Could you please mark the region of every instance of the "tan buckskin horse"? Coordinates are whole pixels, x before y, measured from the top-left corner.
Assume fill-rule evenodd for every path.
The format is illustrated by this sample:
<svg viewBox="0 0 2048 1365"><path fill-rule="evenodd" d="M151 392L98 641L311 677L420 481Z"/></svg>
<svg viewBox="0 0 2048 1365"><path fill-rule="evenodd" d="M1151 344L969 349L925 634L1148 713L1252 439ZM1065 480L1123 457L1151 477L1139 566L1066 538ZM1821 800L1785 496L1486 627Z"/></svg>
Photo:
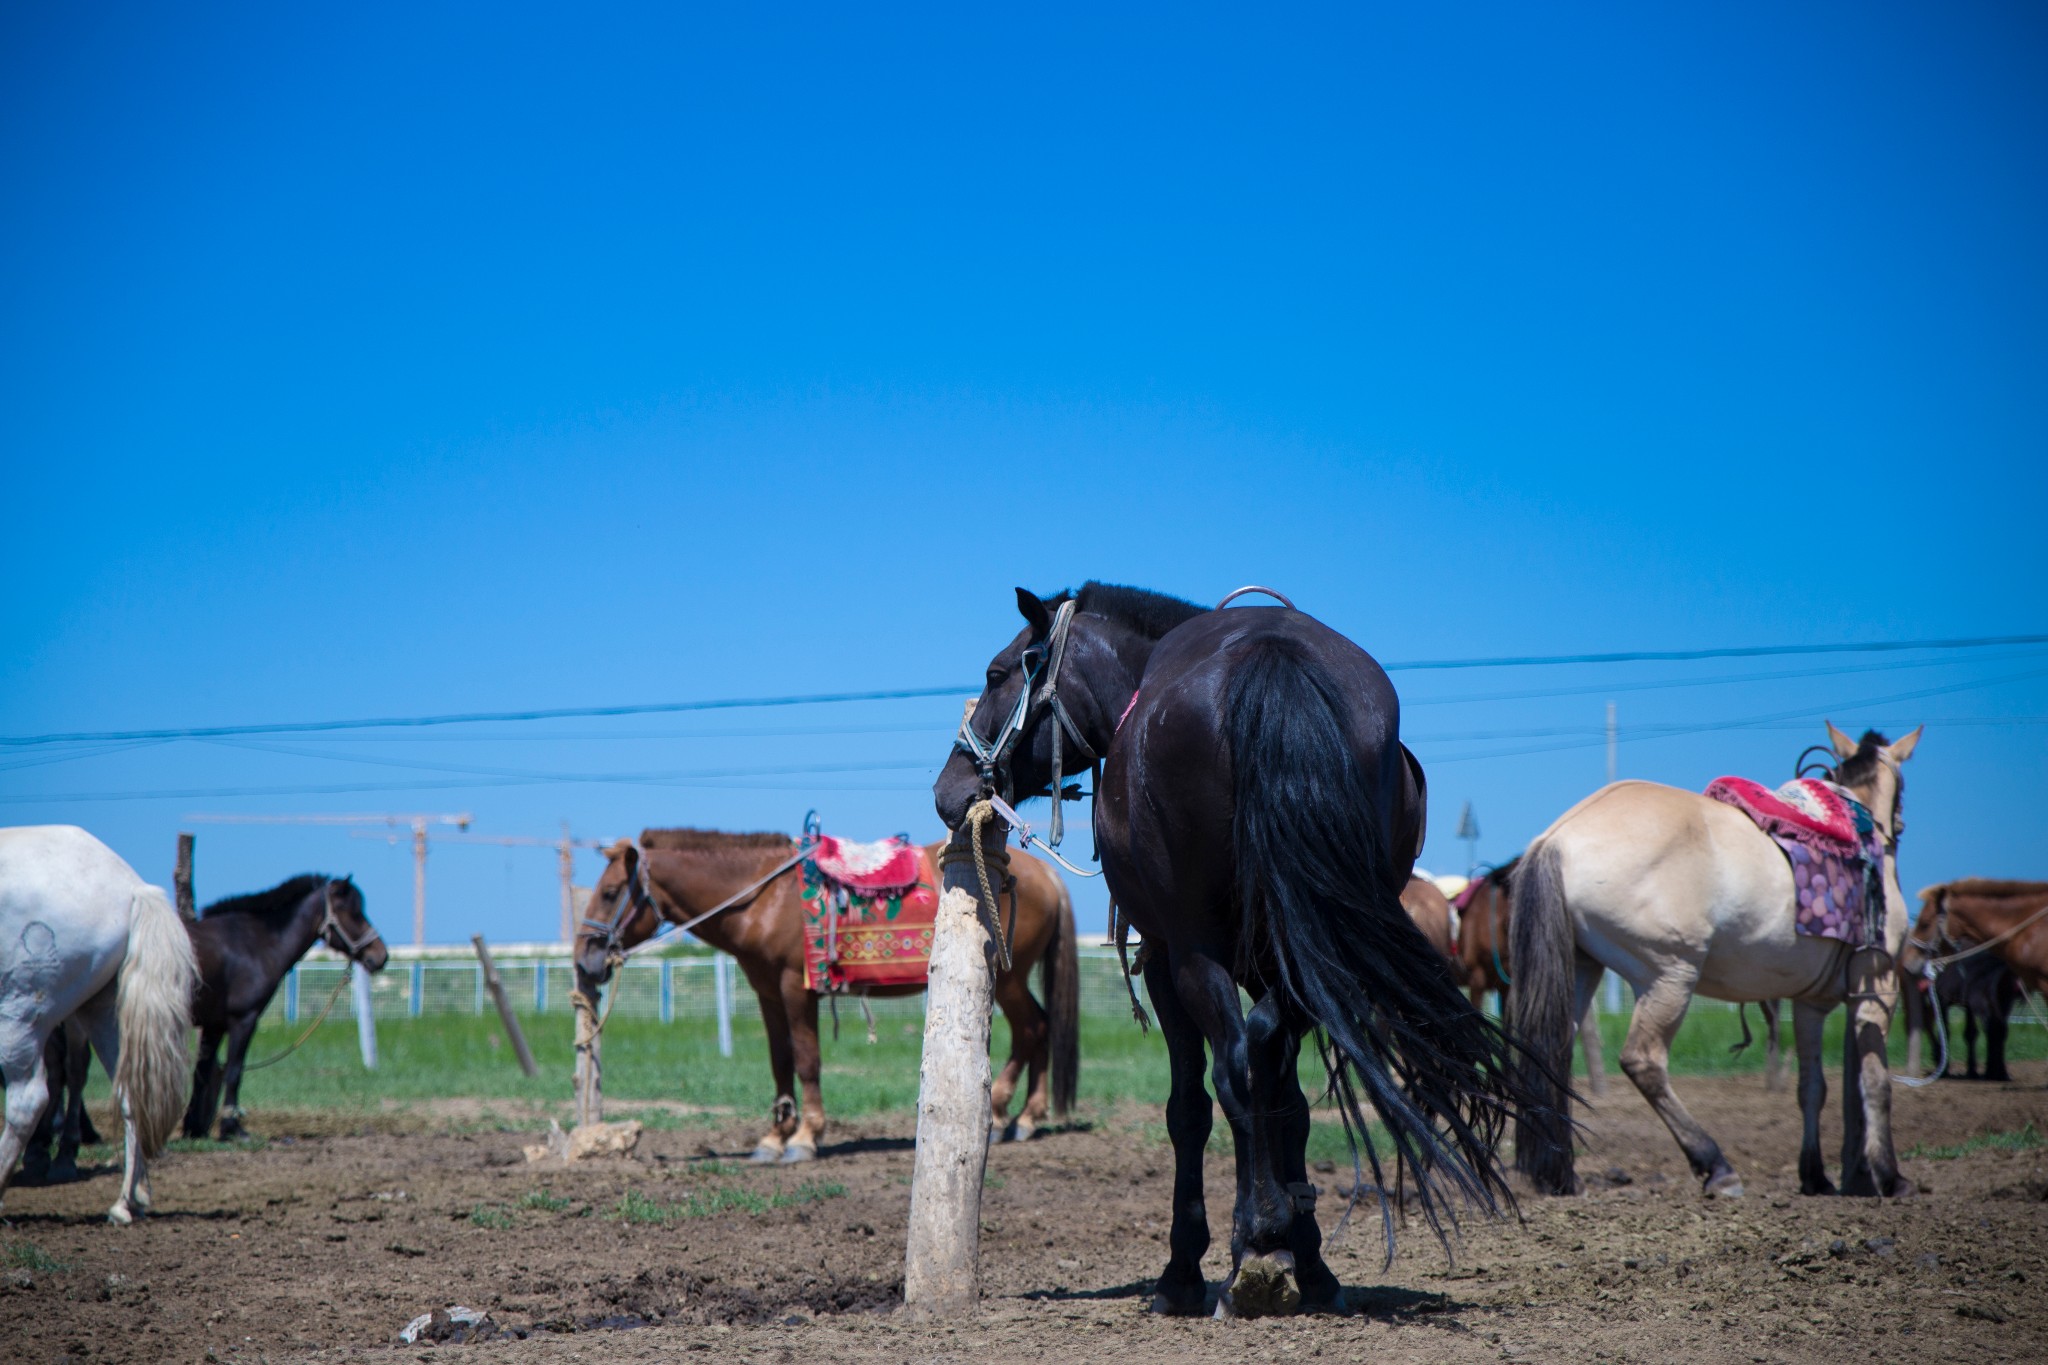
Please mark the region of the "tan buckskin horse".
<svg viewBox="0 0 2048 1365"><path fill-rule="evenodd" d="M690 829L647 829L637 845L623 839L606 850L608 864L592 894L576 942L577 987L593 999L612 969L616 954L651 939L664 921L681 924L768 879L752 896L690 930L701 941L736 958L758 999L767 1038L776 1095L769 1129L751 1153L754 1161L792 1163L815 1158L826 1124L820 1081L819 994L805 984L803 873L795 863L770 878L798 849L787 834L740 834ZM1011 1054L991 1087L992 1120L999 1140L1028 1138L1054 1114L1064 1118L1073 1102L1079 1065L1077 939L1070 899L1058 875L1037 858L1013 852L1014 892L999 893L1012 943L1012 967L997 974L993 996L1011 1025ZM1012 1122L1007 1115L1020 1078L1028 1069L1028 1091L1022 1113ZM869 988L874 997L910 997L926 989L919 985ZM1028 972L1044 961L1044 1005L1029 990ZM927 846L935 867L943 842ZM801 1110L794 1097L801 1083Z"/></svg>
<svg viewBox="0 0 2048 1365"><path fill-rule="evenodd" d="M1518 1119L1516 1164L1546 1193L1575 1191L1569 1097L1553 1078L1564 1074L1574 1029L1605 970L1612 968L1632 983L1637 998L1620 1065L1675 1136L1708 1196L1739 1196L1743 1184L1719 1147L1678 1100L1667 1075L1670 1044L1695 993L1729 1001L1793 1000L1803 1128L1799 1167L1803 1194L1832 1194L1819 1146L1819 1118L1826 1090L1821 1053L1824 1018L1838 1003L1852 1003L1850 1026L1845 1032L1843 1190L1892 1196L1912 1190L1899 1174L1892 1141L1886 1029L1899 995L1895 964L1910 918L1895 868L1902 787L1900 767L1917 746L1920 728L1893 744L1874 731L1855 742L1828 723L1827 731L1839 764L1831 777L1870 811L1883 842L1884 945L1855 951L1840 941L1797 933L1794 877L1785 854L1743 811L1694 793L1638 780L1613 783L1571 808L1531 845L1514 879L1512 1028L1540 1065L1530 1064L1531 1083L1547 1086L1551 1103Z"/></svg>

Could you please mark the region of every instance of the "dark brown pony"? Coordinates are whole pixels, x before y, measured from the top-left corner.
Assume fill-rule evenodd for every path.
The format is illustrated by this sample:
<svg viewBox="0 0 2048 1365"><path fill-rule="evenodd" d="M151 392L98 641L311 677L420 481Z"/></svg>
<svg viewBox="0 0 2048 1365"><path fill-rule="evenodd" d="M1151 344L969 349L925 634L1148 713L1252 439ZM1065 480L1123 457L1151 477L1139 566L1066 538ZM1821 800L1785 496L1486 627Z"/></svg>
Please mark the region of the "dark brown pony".
<svg viewBox="0 0 2048 1365"><path fill-rule="evenodd" d="M1012 968L997 975L994 997L1011 1025L1012 1053L991 1087L992 1122L1002 1137L1026 1139L1047 1121L1048 1109L1064 1118L1073 1102L1078 1071L1078 956L1072 907L1062 881L1040 860L1013 856L1014 892L999 895L1012 945ZM814 1159L826 1125L820 1080L819 993L806 986L802 872L792 865L742 903L690 930L697 938L736 959L757 996L767 1036L775 1089L771 1126L752 1152L754 1161L787 1163ZM652 938L664 921L680 924L745 891L791 858L798 845L784 834L739 834L689 829L649 829L606 850L608 863L593 892L575 943L578 988L591 998L612 972L615 954ZM1029 1083L1024 1109L1013 1124L1007 1114L1020 1078L1028 1069ZM1028 987L1028 972L1042 960L1046 966L1042 1007ZM911 996L923 992L922 986L872 987L875 997ZM942 843L928 846L935 867Z"/></svg>
<svg viewBox="0 0 2048 1365"><path fill-rule="evenodd" d="M1511 911L1510 877L1517 860L1512 859L1481 874L1456 900L1459 910L1457 958L1461 977L1474 1008L1482 1007L1487 992L1500 994L1504 1010L1509 983L1509 918Z"/></svg>
<svg viewBox="0 0 2048 1365"><path fill-rule="evenodd" d="M229 1139L244 1134L239 1089L248 1051L262 1015L289 970L319 941L375 973L387 960L387 948L365 914L362 894L352 881L305 873L266 891L223 899L206 906L201 918L187 924L201 976L191 1014L200 1036L192 1094L183 1125L187 1137L204 1137L218 1109L220 1138ZM223 1039L227 1045L225 1067L218 1058Z"/></svg>
<svg viewBox="0 0 2048 1365"><path fill-rule="evenodd" d="M1175 1154L1169 1260L1154 1292L1155 1311L1195 1314L1208 1305L1201 1263L1209 1241L1202 1156L1213 1124L1209 1079L1233 1132L1237 1168L1228 1278L1217 1301L1220 1315L1344 1307L1339 1282L1324 1260L1305 1154L1312 1114L1295 1069L1304 1038L1321 1047L1340 1114L1384 1183L1364 1114L1371 1107L1417 1179L1420 1202L1434 1224L1453 1191L1490 1210L1509 1198L1493 1141L1524 1101L1505 1035L1461 995L1447 958L1426 940L1399 903L1422 843L1426 802L1421 768L1398 740L1399 703L1382 668L1354 643L1292 608L1208 609L1159 594L1096 583L1047 599L1017 590L1024 628L989 661L984 691L933 792L940 820L955 829L987 796L1060 798L1062 761L1102 756L1094 813L1096 844L1115 905L1144 938L1144 977L1168 1051L1172 1084L1165 1115Z"/></svg>

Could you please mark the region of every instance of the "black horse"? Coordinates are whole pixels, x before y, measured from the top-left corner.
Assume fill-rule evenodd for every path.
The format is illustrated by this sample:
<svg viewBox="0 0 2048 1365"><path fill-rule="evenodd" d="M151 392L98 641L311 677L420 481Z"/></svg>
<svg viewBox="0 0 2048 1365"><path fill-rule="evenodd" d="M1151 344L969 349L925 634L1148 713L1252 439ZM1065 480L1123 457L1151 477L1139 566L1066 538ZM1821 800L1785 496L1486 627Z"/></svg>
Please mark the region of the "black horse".
<svg viewBox="0 0 2048 1365"><path fill-rule="evenodd" d="M244 1134L238 1092L248 1049L261 1016L287 973L318 940L374 973L386 965L387 947L364 913L362 894L352 881L306 873L269 890L220 900L206 907L200 919L187 925L201 972L192 1019L200 1031L198 1062L183 1132L190 1137L205 1137L218 1108L222 1140ZM224 1036L228 1044L225 1069L216 1056Z"/></svg>
<svg viewBox="0 0 2048 1365"><path fill-rule="evenodd" d="M1209 1241L1200 1165L1213 1114L1203 1078L1205 1040L1214 1057L1209 1071L1234 1137L1237 1168L1231 1275L1217 1299L1218 1316L1304 1308L1342 1311L1341 1287L1324 1261L1304 1155L1311 1113L1295 1072L1302 1038L1315 1033L1342 1119L1385 1189L1361 1099L1379 1113L1396 1150L1417 1173L1422 1206L1441 1237L1446 1187L1490 1213L1511 1197L1492 1147L1506 1119L1532 1102L1513 1073L1507 1037L1461 995L1448 962L1416 929L1398 901L1424 834L1424 774L1398 738L1398 700L1382 668L1358 646L1289 606L1210 610L1160 594L1094 583L1048 599L1017 590L1025 627L989 664L985 689L934 789L938 814L953 828L990 792L1013 799L1050 793L1059 772L1099 761L1095 838L1115 906L1144 939L1143 974L1168 1047L1172 1080L1166 1118L1176 1153L1171 1255L1152 1301L1155 1312L1196 1313L1207 1304L1200 1263ZM1255 1002L1248 1016L1239 1008L1240 985ZM1381 1196L1389 1257L1394 1237Z"/></svg>

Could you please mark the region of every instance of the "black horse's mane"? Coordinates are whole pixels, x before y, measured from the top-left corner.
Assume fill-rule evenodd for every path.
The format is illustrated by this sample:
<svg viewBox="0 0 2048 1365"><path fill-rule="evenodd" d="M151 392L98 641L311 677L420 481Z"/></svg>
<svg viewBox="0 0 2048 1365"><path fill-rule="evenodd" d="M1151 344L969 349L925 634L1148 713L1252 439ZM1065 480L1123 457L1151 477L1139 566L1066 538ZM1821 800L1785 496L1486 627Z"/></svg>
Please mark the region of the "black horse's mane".
<svg viewBox="0 0 2048 1365"><path fill-rule="evenodd" d="M227 897L207 905L202 912L202 917L211 918L229 915L243 915L272 920L288 918L306 897L332 878L325 875L308 873L296 876L268 890Z"/></svg>
<svg viewBox="0 0 2048 1365"><path fill-rule="evenodd" d="M1157 640L1190 619L1205 613L1210 609L1164 593L1089 580L1077 594L1063 593L1049 600L1049 605L1055 605L1071 596L1076 599L1078 610L1115 620L1148 639Z"/></svg>
<svg viewBox="0 0 2048 1365"><path fill-rule="evenodd" d="M1503 889L1510 887L1512 877L1523 855L1519 853L1483 873L1483 879Z"/></svg>
<svg viewBox="0 0 2048 1365"><path fill-rule="evenodd" d="M1852 787L1864 785L1874 780L1880 764L1879 751L1890 743L1879 731L1866 730L1859 740L1856 753L1842 761L1836 771L1835 780L1839 786Z"/></svg>

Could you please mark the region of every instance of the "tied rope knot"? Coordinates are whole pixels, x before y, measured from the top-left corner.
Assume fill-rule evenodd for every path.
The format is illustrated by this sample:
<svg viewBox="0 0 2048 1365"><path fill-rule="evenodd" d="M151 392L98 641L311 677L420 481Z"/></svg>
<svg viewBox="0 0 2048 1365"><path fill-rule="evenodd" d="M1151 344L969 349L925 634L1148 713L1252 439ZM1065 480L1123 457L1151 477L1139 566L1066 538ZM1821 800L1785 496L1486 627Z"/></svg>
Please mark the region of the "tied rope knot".
<svg viewBox="0 0 2048 1365"><path fill-rule="evenodd" d="M996 947L998 964L1001 970L1008 971L1012 968L1011 944L1003 930L999 906L989 874L984 834L989 822L999 817L992 800L985 796L970 805L961 827L969 833L971 853L958 850L958 833L946 846L939 859L942 869L970 860L975 869L980 891L976 908L978 917ZM1001 868L1007 873L1008 855L1006 844L997 850ZM1014 915L1010 929L1014 933Z"/></svg>

